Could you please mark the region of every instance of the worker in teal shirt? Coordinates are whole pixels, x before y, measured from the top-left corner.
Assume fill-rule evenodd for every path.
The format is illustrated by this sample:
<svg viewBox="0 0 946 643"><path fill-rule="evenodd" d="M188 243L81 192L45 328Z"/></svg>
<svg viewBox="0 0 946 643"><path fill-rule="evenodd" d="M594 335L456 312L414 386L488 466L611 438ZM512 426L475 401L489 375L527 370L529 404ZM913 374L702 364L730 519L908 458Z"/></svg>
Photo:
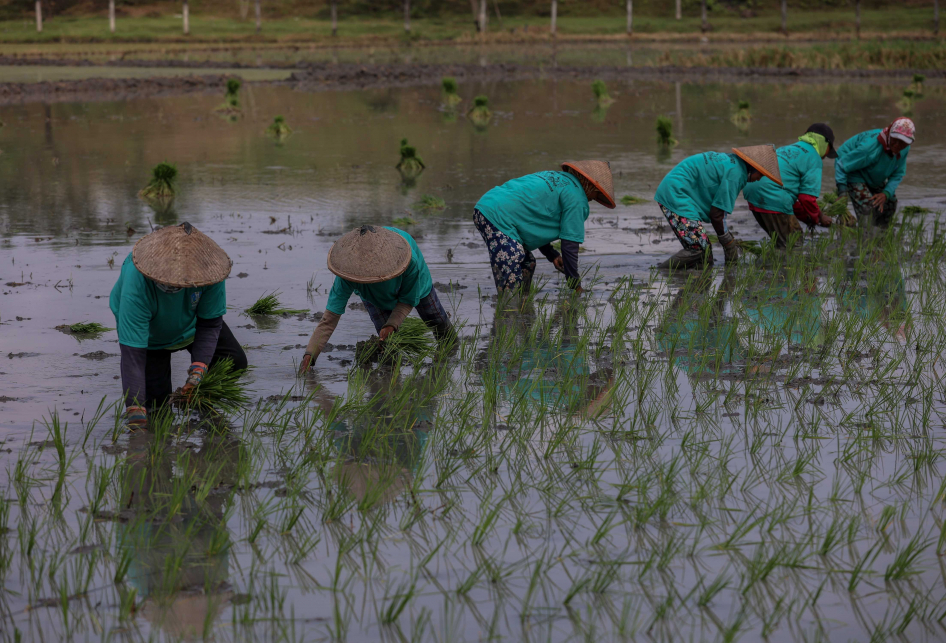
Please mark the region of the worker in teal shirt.
<svg viewBox="0 0 946 643"><path fill-rule="evenodd" d="M779 148L777 152L780 174L783 183L781 187L766 178L745 186L744 195L755 219L774 241L777 247L784 248L792 227L791 220L792 216L812 227L816 225L828 227L832 224L831 218L821 212L816 200L821 194L823 158L836 158L837 154L833 147L835 137L832 129L824 123L814 123L794 144Z"/></svg>
<svg viewBox="0 0 946 643"><path fill-rule="evenodd" d="M897 209L896 191L905 174L909 148L915 140L915 125L911 119L900 117L883 130L868 130L853 137L840 146L835 164L835 175L838 196L849 195L860 225L875 225L881 227L888 227Z"/></svg>
<svg viewBox="0 0 946 643"><path fill-rule="evenodd" d="M683 247L681 251L656 267L663 269L676 269L704 268L713 265L712 247L704 230L704 223L711 223L723 247L727 263L738 260L738 251L734 237L727 227L726 219L734 207L736 199L747 182L758 181L764 175L781 185L776 153L773 145L760 145L733 149L733 153L708 152L689 157L676 166L660 183L654 198Z"/></svg>
<svg viewBox="0 0 946 643"><path fill-rule="evenodd" d="M342 236L333 246L328 255L328 268L336 276L325 311L308 344L299 371L304 374L315 361L333 333L353 293L360 297L382 341L396 331L412 310L416 308L419 316L433 331L438 340L446 343L456 339L456 334L447 314L440 302L422 253L411 235L397 228L365 225Z"/></svg>
<svg viewBox="0 0 946 643"><path fill-rule="evenodd" d="M514 179L490 190L479 200L474 209L474 223L487 245L495 284L499 292L519 290L529 292L536 265L532 251L537 249L567 278L569 286L582 293L578 265L579 245L584 242L584 226L590 212L589 201L594 200L609 208L615 208L612 174L608 162L590 160L562 164L562 172L545 171ZM551 243L561 239L561 253L554 249Z"/></svg>
<svg viewBox="0 0 946 643"><path fill-rule="evenodd" d="M147 414L165 403L171 393L171 353L185 349L190 352L192 361L182 393L186 396L198 385L209 366L223 359L230 359L237 371L247 368L247 358L241 346L223 320L226 309L226 292L224 280L232 268L232 261L216 243L188 223L157 230L139 240L124 262L118 279L110 294L109 306L115 317L121 353L121 375L126 407L126 420L131 427L141 427L147 424Z"/></svg>

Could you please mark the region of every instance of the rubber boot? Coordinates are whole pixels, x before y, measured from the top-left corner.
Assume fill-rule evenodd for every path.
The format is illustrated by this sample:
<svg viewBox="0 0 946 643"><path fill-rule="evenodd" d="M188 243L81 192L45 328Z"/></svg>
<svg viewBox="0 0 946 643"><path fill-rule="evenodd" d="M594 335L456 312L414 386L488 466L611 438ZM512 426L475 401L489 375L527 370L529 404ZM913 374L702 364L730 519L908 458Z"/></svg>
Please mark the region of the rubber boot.
<svg viewBox="0 0 946 643"><path fill-rule="evenodd" d="M670 270L704 269L713 266L713 260L711 247L708 247L705 251L699 248L690 248L681 250L665 261L655 266L659 269Z"/></svg>

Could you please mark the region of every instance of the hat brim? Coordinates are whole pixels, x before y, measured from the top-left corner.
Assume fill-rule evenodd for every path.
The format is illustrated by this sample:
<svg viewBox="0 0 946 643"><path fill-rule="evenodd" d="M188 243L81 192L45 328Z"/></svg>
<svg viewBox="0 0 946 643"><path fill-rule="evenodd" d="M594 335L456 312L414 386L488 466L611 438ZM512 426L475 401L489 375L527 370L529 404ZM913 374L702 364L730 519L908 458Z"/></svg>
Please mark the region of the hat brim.
<svg viewBox="0 0 946 643"><path fill-rule="evenodd" d="M600 183L572 163L567 162L562 164L562 170L571 170L582 175L585 178L597 189L597 195L592 199L600 204L610 209L616 209L616 201L601 187Z"/></svg>
<svg viewBox="0 0 946 643"><path fill-rule="evenodd" d="M342 270L333 262L333 255L336 245L333 245L328 254L327 259L327 267L332 273L346 281L359 284L371 284L378 283L389 280L404 274L410 265L412 254L410 246L406 241L399 237L403 242L406 252L402 262L393 269L380 276L368 276L360 275Z"/></svg>
<svg viewBox="0 0 946 643"><path fill-rule="evenodd" d="M826 154L826 158L835 159L839 157L833 143L829 143L828 150Z"/></svg>
<svg viewBox="0 0 946 643"><path fill-rule="evenodd" d="M913 145L914 140L904 135L897 133L891 133L890 136L891 138L895 138L902 141L908 145Z"/></svg>
<svg viewBox="0 0 946 643"><path fill-rule="evenodd" d="M741 159L753 168L761 173L762 175L778 184L779 186L783 186L782 180L769 172L755 161L744 154L737 148L732 148L732 151Z"/></svg>

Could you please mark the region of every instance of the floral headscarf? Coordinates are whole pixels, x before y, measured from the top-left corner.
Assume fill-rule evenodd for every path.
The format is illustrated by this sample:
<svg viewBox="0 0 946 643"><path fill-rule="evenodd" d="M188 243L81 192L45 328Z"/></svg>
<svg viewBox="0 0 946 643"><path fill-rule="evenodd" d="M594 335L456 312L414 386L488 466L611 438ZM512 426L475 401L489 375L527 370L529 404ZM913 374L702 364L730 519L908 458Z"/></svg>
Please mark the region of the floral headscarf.
<svg viewBox="0 0 946 643"><path fill-rule="evenodd" d="M878 135L878 139L881 143L887 153L893 155L890 146L890 139L894 138L902 141L909 145L913 143L915 139L915 126L912 120L906 117L902 117L895 120ZM897 156L899 159L899 152Z"/></svg>

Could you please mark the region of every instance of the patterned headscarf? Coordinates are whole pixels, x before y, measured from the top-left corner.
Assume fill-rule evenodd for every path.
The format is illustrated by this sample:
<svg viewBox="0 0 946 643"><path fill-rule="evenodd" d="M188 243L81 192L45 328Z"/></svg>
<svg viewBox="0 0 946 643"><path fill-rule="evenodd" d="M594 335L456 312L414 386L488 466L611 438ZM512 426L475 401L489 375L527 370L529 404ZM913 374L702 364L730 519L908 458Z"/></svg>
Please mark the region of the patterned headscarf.
<svg viewBox="0 0 946 643"><path fill-rule="evenodd" d="M878 139L881 143L888 154L892 155L893 153L890 148L890 139L894 138L902 141L909 145L913 143L915 139L915 125L911 119L904 117L900 117L894 121L878 135ZM899 152L896 157L899 158Z"/></svg>

